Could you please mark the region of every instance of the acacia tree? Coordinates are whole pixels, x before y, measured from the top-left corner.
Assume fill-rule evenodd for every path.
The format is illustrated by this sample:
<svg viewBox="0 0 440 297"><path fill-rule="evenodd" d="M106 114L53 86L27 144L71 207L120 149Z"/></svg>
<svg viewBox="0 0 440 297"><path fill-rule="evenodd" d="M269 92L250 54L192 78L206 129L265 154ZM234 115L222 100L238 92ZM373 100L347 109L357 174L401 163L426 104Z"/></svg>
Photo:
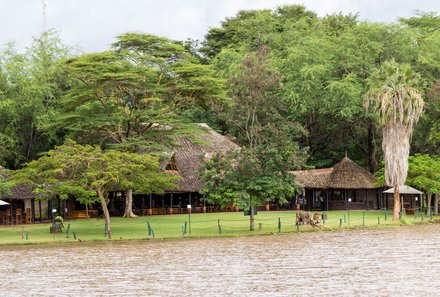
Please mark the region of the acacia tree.
<svg viewBox="0 0 440 297"><path fill-rule="evenodd" d="M81 199L85 197L97 197L101 205L106 223L106 232L111 240L110 214L107 207L108 201L108 192L113 191L132 189L144 192L153 192L162 193L165 189L174 188L176 177L159 172L159 165L158 158L145 154L132 153L115 150L102 150L99 146L80 145L72 141L68 141L63 145L55 148L42 157L27 164L23 169L19 170L11 177L11 181L25 183L32 183L35 187L34 191L48 195L58 195L62 198L67 198L69 194L75 195Z"/></svg>
<svg viewBox="0 0 440 297"><path fill-rule="evenodd" d="M393 220L399 220L400 204L400 199L399 186L404 185L407 177L408 169L408 160L410 148L410 141L412 136L414 124L418 121L420 116L423 112L424 104L421 93L414 87L417 77L409 65L405 64L400 65L392 60L383 63L380 69L370 77L370 89L365 96L365 107L375 116L383 134L382 143L382 148L384 153L385 169L385 181L388 186L394 187L394 203Z"/></svg>
<svg viewBox="0 0 440 297"><path fill-rule="evenodd" d="M70 87L62 101L55 125L67 129L71 136L80 142L95 143L126 151L136 152L140 150L161 151L173 144L173 136L180 135L192 136L193 132L202 128L186 121L178 115L178 110L191 105L208 104L208 102L221 99L223 95L222 80L215 78L212 70L207 65L202 65L177 42L165 38L144 34L129 33L118 36L118 40L113 46L112 50L101 53L84 55L67 61L65 69L71 83ZM132 189L127 189L126 202L124 217L134 217L132 210Z"/></svg>

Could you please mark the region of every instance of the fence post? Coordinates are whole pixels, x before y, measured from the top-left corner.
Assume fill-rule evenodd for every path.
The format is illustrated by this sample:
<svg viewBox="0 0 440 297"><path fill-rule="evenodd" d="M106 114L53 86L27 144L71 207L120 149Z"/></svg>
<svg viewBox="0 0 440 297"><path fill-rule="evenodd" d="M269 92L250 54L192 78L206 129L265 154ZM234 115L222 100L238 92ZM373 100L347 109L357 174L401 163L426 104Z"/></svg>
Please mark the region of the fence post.
<svg viewBox="0 0 440 297"><path fill-rule="evenodd" d="M364 209L362 213L363 215L363 227L365 227L365 211Z"/></svg>
<svg viewBox="0 0 440 297"><path fill-rule="evenodd" d="M343 226L342 225L342 218L340 218L340 222L339 227Z"/></svg>
<svg viewBox="0 0 440 297"><path fill-rule="evenodd" d="M74 237L75 241L77 238L76 233L74 230L72 233Z"/></svg>
<svg viewBox="0 0 440 297"><path fill-rule="evenodd" d="M69 223L66 231L66 238L69 238L70 226L70 225Z"/></svg>
<svg viewBox="0 0 440 297"><path fill-rule="evenodd" d="M387 219L387 211L385 207L384 209L384 214L385 222Z"/></svg>
<svg viewBox="0 0 440 297"><path fill-rule="evenodd" d="M344 223L346 223L346 214L344 214Z"/></svg>
<svg viewBox="0 0 440 297"><path fill-rule="evenodd" d="M262 230L262 223L259 223L259 232L263 231Z"/></svg>
<svg viewBox="0 0 440 297"><path fill-rule="evenodd" d="M378 225L380 225L380 217L377 218L378 222Z"/></svg>
<svg viewBox="0 0 440 297"><path fill-rule="evenodd" d="M149 236L153 235L151 236L155 237L153 229L152 229L149 221L147 221L148 233Z"/></svg>
<svg viewBox="0 0 440 297"><path fill-rule="evenodd" d="M222 233L222 231L220 223L220 219L218 219L218 229L220 236Z"/></svg>
<svg viewBox="0 0 440 297"><path fill-rule="evenodd" d="M278 218L278 233L281 233L281 220L282 219Z"/></svg>

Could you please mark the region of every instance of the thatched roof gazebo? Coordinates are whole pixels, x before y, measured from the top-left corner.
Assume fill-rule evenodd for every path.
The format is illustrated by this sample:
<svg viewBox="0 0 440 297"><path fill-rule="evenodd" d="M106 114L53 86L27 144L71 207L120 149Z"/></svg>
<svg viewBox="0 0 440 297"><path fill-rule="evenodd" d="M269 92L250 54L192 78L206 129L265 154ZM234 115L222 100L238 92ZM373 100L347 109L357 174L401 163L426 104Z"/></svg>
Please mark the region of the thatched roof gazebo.
<svg viewBox="0 0 440 297"><path fill-rule="evenodd" d="M334 189L372 189L379 188L375 185L376 181L375 176L355 163L347 157L344 157L341 161L330 168L317 169L294 171L295 179L298 184L305 188Z"/></svg>
<svg viewBox="0 0 440 297"><path fill-rule="evenodd" d="M351 199L350 207L354 209L359 208L377 208L379 203L377 198L376 189L380 187L376 185L376 179L374 175L361 167L346 156L340 162L329 168L293 171L296 183L305 189L305 195L307 200L308 208L331 209L345 209L349 207L348 203Z"/></svg>

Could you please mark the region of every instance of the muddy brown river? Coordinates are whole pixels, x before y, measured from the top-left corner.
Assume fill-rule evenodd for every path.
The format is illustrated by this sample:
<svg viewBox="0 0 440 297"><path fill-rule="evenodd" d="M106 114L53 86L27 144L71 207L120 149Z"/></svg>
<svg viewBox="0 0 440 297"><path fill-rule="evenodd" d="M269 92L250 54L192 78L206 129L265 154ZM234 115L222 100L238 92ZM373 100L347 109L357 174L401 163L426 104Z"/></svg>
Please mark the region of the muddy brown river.
<svg viewBox="0 0 440 297"><path fill-rule="evenodd" d="M440 296L440 224L376 230L308 233L253 237L124 242L91 244L87 243L60 245L0 247L0 296Z"/></svg>

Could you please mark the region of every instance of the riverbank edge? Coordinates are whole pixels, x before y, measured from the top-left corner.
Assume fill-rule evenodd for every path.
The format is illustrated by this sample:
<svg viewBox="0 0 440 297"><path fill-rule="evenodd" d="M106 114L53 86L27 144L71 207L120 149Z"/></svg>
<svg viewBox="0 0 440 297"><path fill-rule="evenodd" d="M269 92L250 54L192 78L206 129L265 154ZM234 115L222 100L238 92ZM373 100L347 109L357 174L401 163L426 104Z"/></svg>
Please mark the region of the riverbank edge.
<svg viewBox="0 0 440 297"><path fill-rule="evenodd" d="M328 228L323 225L319 225L323 227L315 228L310 228L306 230L301 230L287 231L279 233L274 232L248 234L209 236L195 236L173 237L145 238L135 239L124 238L102 239L82 240L80 239L72 241L60 241L22 242L24 243L10 242L0 243L0 247L21 246L49 246L65 244L106 244L113 243L136 242L148 241L149 242L156 242L176 240L210 239L221 238L251 237L256 236L278 236L296 234L300 234L320 232L336 232L368 230L375 230L404 227L413 227L421 225L426 225L439 224L440 220L427 221L425 222L410 223L403 219L396 223L384 225L366 226L358 226L330 227Z"/></svg>

